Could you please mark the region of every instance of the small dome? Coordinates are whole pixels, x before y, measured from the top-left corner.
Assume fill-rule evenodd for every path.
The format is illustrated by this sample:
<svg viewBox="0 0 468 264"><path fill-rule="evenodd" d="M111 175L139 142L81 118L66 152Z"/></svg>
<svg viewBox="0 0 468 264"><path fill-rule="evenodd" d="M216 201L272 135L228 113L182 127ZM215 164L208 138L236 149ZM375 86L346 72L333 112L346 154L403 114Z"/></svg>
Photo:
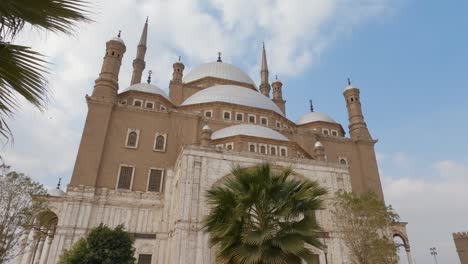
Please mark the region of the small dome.
<svg viewBox="0 0 468 264"><path fill-rule="evenodd" d="M115 37L111 39L111 40L119 42L125 45L124 41L119 37Z"/></svg>
<svg viewBox="0 0 468 264"><path fill-rule="evenodd" d="M211 129L208 125L204 125L202 129L203 130L207 130L211 131Z"/></svg>
<svg viewBox="0 0 468 264"><path fill-rule="evenodd" d="M266 127L257 125L245 124L240 125L236 125L224 128L217 131L212 134L211 138L212 140L229 137L239 135L243 135L256 137L272 139L276 140L289 141L287 137L278 132Z"/></svg>
<svg viewBox="0 0 468 264"><path fill-rule="evenodd" d="M333 123L338 123L326 114L318 112L309 112L300 117L296 122L296 124L300 125L310 123L319 121Z"/></svg>
<svg viewBox="0 0 468 264"><path fill-rule="evenodd" d="M357 88L351 85L350 85L346 86L346 87L344 91L350 90L353 89L357 89Z"/></svg>
<svg viewBox="0 0 468 264"><path fill-rule="evenodd" d="M324 147L322 143L319 141L318 141L314 144L314 148L323 148Z"/></svg>
<svg viewBox="0 0 468 264"><path fill-rule="evenodd" d="M258 92L244 87L232 85L220 85L216 86L213 86L202 90L194 94L185 100L181 105L190 105L203 103L216 102L224 102L228 103L253 107L270 110L274 111L283 116L284 115L277 105L268 98L264 96Z"/></svg>
<svg viewBox="0 0 468 264"><path fill-rule="evenodd" d="M209 63L202 64L196 67L183 77L183 82L188 83L206 77L213 77L240 82L247 83L255 86L254 81L245 73L237 67L231 64L220 62L213 62Z"/></svg>
<svg viewBox="0 0 468 264"><path fill-rule="evenodd" d="M135 84L121 91L123 92L121 93L132 90L135 91L139 91L148 93L157 94L161 95L167 98L168 98L167 94L160 88L154 85L146 83L137 83L139 84Z"/></svg>
<svg viewBox="0 0 468 264"><path fill-rule="evenodd" d="M57 197L61 197L66 195L66 193L60 189L56 188L52 188L47 191L48 195Z"/></svg>

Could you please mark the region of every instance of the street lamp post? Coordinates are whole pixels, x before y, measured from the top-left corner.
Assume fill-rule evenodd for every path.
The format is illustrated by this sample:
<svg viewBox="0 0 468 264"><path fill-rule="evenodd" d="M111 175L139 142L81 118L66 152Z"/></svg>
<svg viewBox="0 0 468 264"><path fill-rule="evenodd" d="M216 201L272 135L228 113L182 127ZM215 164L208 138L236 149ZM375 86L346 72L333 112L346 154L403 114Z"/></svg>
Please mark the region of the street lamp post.
<svg viewBox="0 0 468 264"><path fill-rule="evenodd" d="M325 257L325 264L328 264L328 256L327 258L328 252L328 246L325 244L322 250L323 250Z"/></svg>
<svg viewBox="0 0 468 264"><path fill-rule="evenodd" d="M437 252L436 247L431 247L430 249L430 253L434 258L436 264L438 264L437 257Z"/></svg>

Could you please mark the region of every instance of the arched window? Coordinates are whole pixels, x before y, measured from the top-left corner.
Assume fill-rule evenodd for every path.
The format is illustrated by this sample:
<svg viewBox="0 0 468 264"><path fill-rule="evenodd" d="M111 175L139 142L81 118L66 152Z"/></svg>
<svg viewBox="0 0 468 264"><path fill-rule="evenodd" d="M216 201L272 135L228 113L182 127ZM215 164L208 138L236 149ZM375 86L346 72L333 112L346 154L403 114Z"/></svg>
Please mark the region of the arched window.
<svg viewBox="0 0 468 264"><path fill-rule="evenodd" d="M260 146L260 153L262 154L266 154L266 147L264 146Z"/></svg>
<svg viewBox="0 0 468 264"><path fill-rule="evenodd" d="M256 152L256 149L254 144L250 144L249 147L249 151L252 152Z"/></svg>
<svg viewBox="0 0 468 264"><path fill-rule="evenodd" d="M226 120L230 120L231 118L231 113L227 111L224 111L223 114L223 118Z"/></svg>
<svg viewBox="0 0 468 264"><path fill-rule="evenodd" d="M227 144L226 147L227 150L233 150L233 145L231 144Z"/></svg>
<svg viewBox="0 0 468 264"><path fill-rule="evenodd" d="M236 120L239 121L243 121L243 113L236 113Z"/></svg>
<svg viewBox="0 0 468 264"><path fill-rule="evenodd" d="M340 164L343 165L347 165L347 163L346 159L342 158L340 158Z"/></svg>
<svg viewBox="0 0 468 264"><path fill-rule="evenodd" d="M154 105L152 102L147 102L146 104L146 108L151 108L152 109Z"/></svg>
<svg viewBox="0 0 468 264"><path fill-rule="evenodd" d="M134 106L137 107L141 107L142 105L142 101L140 100L134 100Z"/></svg>
<svg viewBox="0 0 468 264"><path fill-rule="evenodd" d="M283 147L280 151L281 156L285 157L286 155L286 149L284 148Z"/></svg>
<svg viewBox="0 0 468 264"><path fill-rule="evenodd" d="M272 156L276 155L276 148L275 147L271 147L270 150L271 155L274 155Z"/></svg>
<svg viewBox="0 0 468 264"><path fill-rule="evenodd" d="M128 134L127 141L127 147L136 147L137 145L138 133L136 131L132 131Z"/></svg>
<svg viewBox="0 0 468 264"><path fill-rule="evenodd" d="M166 141L165 143L166 139L165 135L161 134L157 134L156 136L154 149L157 151L164 151L165 149Z"/></svg>

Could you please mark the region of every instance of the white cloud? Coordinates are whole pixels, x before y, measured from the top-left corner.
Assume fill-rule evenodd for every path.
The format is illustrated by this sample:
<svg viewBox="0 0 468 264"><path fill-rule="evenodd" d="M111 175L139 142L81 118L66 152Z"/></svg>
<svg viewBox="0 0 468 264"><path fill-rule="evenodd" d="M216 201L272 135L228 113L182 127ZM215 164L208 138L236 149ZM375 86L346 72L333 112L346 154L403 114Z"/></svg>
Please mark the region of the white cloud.
<svg viewBox="0 0 468 264"><path fill-rule="evenodd" d="M468 229L468 213L466 206L468 199L468 166L453 160L437 161L430 167L434 168L434 175L415 175L400 177L395 175L406 175L408 171L415 171L414 164L410 163L405 158L405 165L408 169L397 168L398 172L391 175L383 175L384 190L387 203L392 204L404 221L409 221L408 227L413 253L418 263L431 263L432 260L428 250L430 247L437 246L439 253L439 259L441 263L459 263L451 235L454 232Z"/></svg>
<svg viewBox="0 0 468 264"><path fill-rule="evenodd" d="M47 56L53 64L50 79L50 104L45 112L40 113L26 104L10 123L15 135L15 145L3 147L2 156L16 169L25 172L47 184L54 186L57 177L70 177L76 154L87 109L83 95L91 93L101 66L105 43L121 29L127 48L121 71L120 85L123 89L129 82L131 73L131 63L135 55L137 42L146 16L150 17L147 63L147 70L153 69L153 83L166 90L172 70L172 64L180 54L188 70L198 63L215 60L217 51L222 51L224 61L239 61L241 67L250 71L254 79L258 79L258 70L260 59L260 42L266 40L270 67L281 76L292 76L301 74L304 69L315 62L322 51L334 38L337 32L350 32L356 24L371 17L378 17L383 14L390 0L322 0L318 1L296 0L288 1L270 0L212 1L190 0L153 1L147 0L119 0L118 4L110 0L94 1L96 23L82 25L74 36L58 35L35 30L26 31L17 42L30 45Z"/></svg>

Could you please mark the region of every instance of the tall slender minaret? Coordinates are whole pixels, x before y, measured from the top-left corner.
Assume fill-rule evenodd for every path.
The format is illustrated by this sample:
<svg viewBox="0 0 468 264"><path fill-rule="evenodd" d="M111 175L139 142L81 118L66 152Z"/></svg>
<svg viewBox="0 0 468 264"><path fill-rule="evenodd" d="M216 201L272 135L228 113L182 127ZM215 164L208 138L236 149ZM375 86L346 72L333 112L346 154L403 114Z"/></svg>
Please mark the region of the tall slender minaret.
<svg viewBox="0 0 468 264"><path fill-rule="evenodd" d="M139 43L137 47L137 52L136 57L133 62L133 72L131 81L131 85L138 84L136 83L141 83L142 74L144 69L145 69L145 56L147 48L147 40L148 22L148 18L147 18L143 29Z"/></svg>
<svg viewBox="0 0 468 264"><path fill-rule="evenodd" d="M269 97L271 88L269 82L269 74L267 61L265 47L264 43L263 42L262 58L261 77L260 91L264 96Z"/></svg>
<svg viewBox="0 0 468 264"><path fill-rule="evenodd" d="M347 108L349 121L349 127L351 138L355 139L372 140L372 138L368 130L362 111L360 100L360 92L358 88L352 86L350 79L348 77L348 85L345 89L343 93L346 101Z"/></svg>

